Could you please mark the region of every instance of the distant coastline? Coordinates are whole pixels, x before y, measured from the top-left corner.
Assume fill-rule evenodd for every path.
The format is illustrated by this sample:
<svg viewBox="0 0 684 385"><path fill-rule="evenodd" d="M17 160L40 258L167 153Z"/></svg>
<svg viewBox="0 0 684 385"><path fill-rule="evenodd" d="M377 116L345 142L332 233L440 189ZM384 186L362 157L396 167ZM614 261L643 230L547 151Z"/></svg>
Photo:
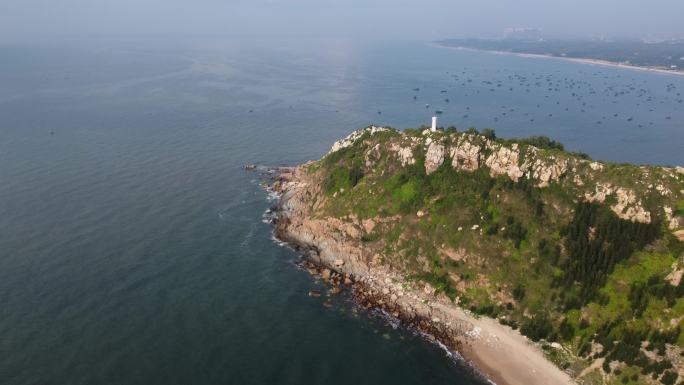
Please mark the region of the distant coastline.
<svg viewBox="0 0 684 385"><path fill-rule="evenodd" d="M434 42L432 45L439 48L485 52L496 54L502 54L528 58L556 59L578 63L594 65L624 69L644 71L663 74L684 76L684 71L659 67L633 65L605 60L588 58L574 57L567 57L548 54L543 54L519 52L462 46L449 45L441 42Z"/></svg>

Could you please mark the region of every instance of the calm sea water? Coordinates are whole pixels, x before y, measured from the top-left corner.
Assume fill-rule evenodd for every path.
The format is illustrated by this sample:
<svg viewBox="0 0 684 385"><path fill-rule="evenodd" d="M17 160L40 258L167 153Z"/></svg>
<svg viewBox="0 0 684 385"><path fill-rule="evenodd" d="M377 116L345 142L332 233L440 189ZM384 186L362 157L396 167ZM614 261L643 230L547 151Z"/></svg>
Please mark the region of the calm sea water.
<svg viewBox="0 0 684 385"><path fill-rule="evenodd" d="M474 384L479 383L440 349L376 317L358 311L341 296L330 310L306 293L320 284L296 267L297 253L276 244L262 216L270 204L254 175L242 170L242 164L294 164L323 155L335 139L370 123L407 127L427 123L435 109L442 109L443 125L494 127L501 136L548 135L601 160L684 165L684 78L556 61L441 49L425 44L362 45L344 41L266 42L213 41L200 43L130 42L0 47L0 367L0 384Z"/></svg>

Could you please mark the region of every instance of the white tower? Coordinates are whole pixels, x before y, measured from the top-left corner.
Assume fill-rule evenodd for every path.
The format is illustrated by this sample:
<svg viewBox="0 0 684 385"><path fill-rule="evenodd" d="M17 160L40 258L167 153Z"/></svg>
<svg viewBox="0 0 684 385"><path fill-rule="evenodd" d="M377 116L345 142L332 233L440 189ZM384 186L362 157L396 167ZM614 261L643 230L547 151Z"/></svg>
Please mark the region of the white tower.
<svg viewBox="0 0 684 385"><path fill-rule="evenodd" d="M432 117L432 122L431 131L437 131L437 117L435 116Z"/></svg>

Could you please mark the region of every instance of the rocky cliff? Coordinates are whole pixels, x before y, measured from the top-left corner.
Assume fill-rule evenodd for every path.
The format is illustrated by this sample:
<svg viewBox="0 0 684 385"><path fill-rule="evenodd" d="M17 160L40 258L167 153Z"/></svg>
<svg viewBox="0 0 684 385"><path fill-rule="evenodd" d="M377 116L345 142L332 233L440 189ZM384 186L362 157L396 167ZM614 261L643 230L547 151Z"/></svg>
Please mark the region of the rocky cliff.
<svg viewBox="0 0 684 385"><path fill-rule="evenodd" d="M586 159L564 152L545 151L530 145L520 145L514 142L497 142L476 134L447 134L425 130L419 135L397 135L384 144L385 148L395 155L403 166L415 164L416 153L424 154L425 171L428 175L437 170L448 159L453 170L474 171L485 166L491 176L506 176L516 183L521 177L529 180L539 187L548 187L550 183L559 181L563 178L571 180L577 193L586 200L603 202L611 198L618 201L610 207L621 218L644 223L651 223L651 213L644 208L642 200L637 198L634 187L628 185L636 184L641 194L659 194L673 205L684 195L680 181L684 178L684 167L633 167L631 177L626 186L613 186L604 164ZM353 146L356 141L383 132L396 132L391 129L371 126L354 132L342 140L335 142L328 154ZM681 213L675 218L670 205L661 205L662 214L666 216L671 229L677 229L684 226L684 220ZM373 157L378 158L381 150L381 144L377 143L366 153L366 167L371 167Z"/></svg>
<svg viewBox="0 0 684 385"><path fill-rule="evenodd" d="M364 305L381 307L410 326L424 332L474 361L490 377L507 384L570 383L572 377L583 383L607 383L624 377L633 383L665 383L684 376L681 352L684 338L678 333L684 313L681 273L684 269L684 169L595 162L539 140L497 140L474 133L450 133L369 127L336 142L325 157L283 174L273 187L282 194L276 228L276 236L302 248L333 284L354 283L356 296ZM504 375L496 370L504 361L511 365ZM564 370L556 369L544 356Z"/></svg>

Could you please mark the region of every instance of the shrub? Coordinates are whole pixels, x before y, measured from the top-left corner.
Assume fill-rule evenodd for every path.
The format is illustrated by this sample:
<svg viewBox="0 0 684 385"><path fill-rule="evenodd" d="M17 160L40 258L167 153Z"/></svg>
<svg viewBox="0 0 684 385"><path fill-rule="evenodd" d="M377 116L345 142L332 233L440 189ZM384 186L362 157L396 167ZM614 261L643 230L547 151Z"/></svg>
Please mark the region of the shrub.
<svg viewBox="0 0 684 385"><path fill-rule="evenodd" d="M563 340L567 341L571 339L574 335L575 331L573 326L568 322L567 318L561 322L559 329L560 336L561 336Z"/></svg>
<svg viewBox="0 0 684 385"><path fill-rule="evenodd" d="M608 359L605 359L602 365L603 371L606 373L611 373L610 362Z"/></svg>
<svg viewBox="0 0 684 385"><path fill-rule="evenodd" d="M526 292L525 288L522 283L517 283L514 289L512 294L514 299L519 302L524 299Z"/></svg>
<svg viewBox="0 0 684 385"><path fill-rule="evenodd" d="M564 149L563 144L557 141L553 140L546 136L531 136L531 137L516 139L512 139L512 141L533 146L542 149L555 149L563 151Z"/></svg>
<svg viewBox="0 0 684 385"><path fill-rule="evenodd" d="M650 344L649 348L656 350L658 350L662 355L665 351L665 343L675 344L678 339L681 330L679 326L677 326L674 328L669 330L659 331L657 330L653 331L649 338Z"/></svg>
<svg viewBox="0 0 684 385"><path fill-rule="evenodd" d="M668 371L661 377L661 382L666 385L674 385L678 377L677 373L673 371Z"/></svg>
<svg viewBox="0 0 684 385"><path fill-rule="evenodd" d="M490 128L486 128L482 130L482 134L486 139L490 140L494 140L496 139L496 135L495 130L494 130Z"/></svg>
<svg viewBox="0 0 684 385"><path fill-rule="evenodd" d="M346 189L350 189L357 185L364 175L360 167L353 167L350 169L343 166L333 166L334 168L328 175L324 183L325 191L329 194L336 192L343 188Z"/></svg>
<svg viewBox="0 0 684 385"><path fill-rule="evenodd" d="M648 297L646 294L646 284L639 282L633 282L630 286L629 298L632 310L633 315L637 318L641 317L646 308L648 304Z"/></svg>
<svg viewBox="0 0 684 385"><path fill-rule="evenodd" d="M541 339L546 339L551 335L553 331L553 327L550 321L545 315L541 315L537 314L531 319L526 321L522 326L520 330L522 334L527 336L534 341L538 341Z"/></svg>

